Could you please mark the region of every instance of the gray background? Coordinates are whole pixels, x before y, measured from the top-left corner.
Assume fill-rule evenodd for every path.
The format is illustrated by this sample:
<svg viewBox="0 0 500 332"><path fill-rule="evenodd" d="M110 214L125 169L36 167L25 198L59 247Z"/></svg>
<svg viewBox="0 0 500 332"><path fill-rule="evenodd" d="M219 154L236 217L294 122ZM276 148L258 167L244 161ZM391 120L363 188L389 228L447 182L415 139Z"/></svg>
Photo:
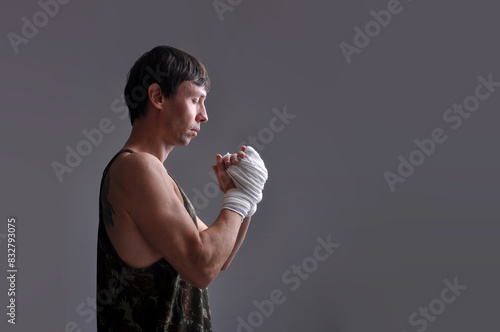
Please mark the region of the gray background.
<svg viewBox="0 0 500 332"><path fill-rule="evenodd" d="M7 271L6 218L17 217L17 326L7 324L7 272L0 272L0 331L65 331L65 326L76 325L83 331L95 331L93 313L86 301L95 297L95 275L98 187L103 168L128 137L131 125L110 107L121 95L128 69L142 53L161 43L175 46L195 55L205 64L213 83L206 103L209 120L188 147L175 149L165 164L191 198L214 180L208 175L216 153L234 152L240 142L269 128L275 109L297 115L268 141L261 152L271 174L245 242L232 265L209 286L214 331L237 331L237 317L247 320L257 310L253 302L267 300L274 289L282 290L286 300L252 330L259 331L490 331L498 329L499 289L498 193L500 160L498 152L500 91L494 93L455 131L443 119L444 111L473 93L480 75L500 81L498 33L498 4L493 1L401 1L403 9L349 64L338 46L342 42L353 44L355 25L362 28L373 19L369 11L386 9L389 1L243 1L224 13L221 21L211 1L72 1L59 7L59 12L15 53L7 35L11 31L21 36L22 16L31 20L41 8L37 1L3 1L1 15L1 145L1 178L0 271ZM414 140L429 138L434 128L443 128L448 138L392 193L383 175L386 170L397 174L399 154L406 158L416 147ZM55 161L64 163L67 145L74 148L85 138L81 131L96 128L103 118L109 118L115 127L60 183L51 165ZM468 287L427 327L409 325L409 315L440 297L445 278ZM319 237L326 240L328 236L341 246L315 268L294 292L281 276L313 254ZM210 225L221 207L220 194L198 213Z"/></svg>

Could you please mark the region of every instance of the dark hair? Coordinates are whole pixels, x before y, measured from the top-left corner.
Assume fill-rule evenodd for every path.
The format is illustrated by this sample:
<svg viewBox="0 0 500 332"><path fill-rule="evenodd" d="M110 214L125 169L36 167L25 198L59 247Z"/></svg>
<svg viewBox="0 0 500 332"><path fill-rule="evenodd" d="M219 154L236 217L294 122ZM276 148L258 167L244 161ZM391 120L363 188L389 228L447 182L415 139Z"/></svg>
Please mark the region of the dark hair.
<svg viewBox="0 0 500 332"><path fill-rule="evenodd" d="M136 119L144 115L147 111L148 89L151 84L156 83L160 86L164 98L169 98L175 95L179 86L185 81L191 81L200 86L203 86L208 93L210 86L210 80L206 71L201 62L191 55L185 52L170 46L158 46L145 53L134 63L127 76L127 83L124 92L126 104L128 105L130 120L132 125Z"/></svg>

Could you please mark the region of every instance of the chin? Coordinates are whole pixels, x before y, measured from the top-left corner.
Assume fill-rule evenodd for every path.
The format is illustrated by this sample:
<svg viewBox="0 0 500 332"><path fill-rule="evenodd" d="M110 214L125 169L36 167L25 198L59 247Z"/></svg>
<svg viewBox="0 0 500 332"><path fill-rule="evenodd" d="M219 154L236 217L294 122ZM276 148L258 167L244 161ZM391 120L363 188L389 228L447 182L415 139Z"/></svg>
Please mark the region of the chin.
<svg viewBox="0 0 500 332"><path fill-rule="evenodd" d="M189 139L185 139L178 142L180 143L177 145L182 146L187 146L191 141L191 139L187 138Z"/></svg>

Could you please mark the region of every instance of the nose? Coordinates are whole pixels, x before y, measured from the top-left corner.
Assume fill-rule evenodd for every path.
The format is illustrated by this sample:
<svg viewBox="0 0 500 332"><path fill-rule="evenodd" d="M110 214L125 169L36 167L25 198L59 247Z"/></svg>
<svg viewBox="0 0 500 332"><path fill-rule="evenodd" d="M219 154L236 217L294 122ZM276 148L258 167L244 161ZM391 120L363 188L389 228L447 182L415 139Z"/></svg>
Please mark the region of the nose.
<svg viewBox="0 0 500 332"><path fill-rule="evenodd" d="M201 123L202 122L206 122L208 121L208 117L206 109L204 104L203 102L197 115L197 121Z"/></svg>

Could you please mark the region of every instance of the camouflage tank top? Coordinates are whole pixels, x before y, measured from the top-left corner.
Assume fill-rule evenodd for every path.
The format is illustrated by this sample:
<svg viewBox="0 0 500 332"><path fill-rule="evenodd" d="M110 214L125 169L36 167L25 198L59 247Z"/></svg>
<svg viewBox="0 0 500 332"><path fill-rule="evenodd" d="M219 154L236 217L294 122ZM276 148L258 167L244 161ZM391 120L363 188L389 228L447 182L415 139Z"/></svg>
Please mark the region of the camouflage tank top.
<svg viewBox="0 0 500 332"><path fill-rule="evenodd" d="M174 331L192 331L207 332L212 331L211 320L207 289L199 289L185 282L176 270L163 258L149 267L137 269L127 266L119 257L110 241L105 228L103 217L105 213L111 213L100 198L104 186L109 185L109 168L119 154L125 152L134 153L126 148L117 153L105 168L101 182L99 200L99 219L97 261L97 291L96 295L97 328L99 332L108 331L133 332ZM184 205L198 228L194 208L182 189L178 186L184 201Z"/></svg>

